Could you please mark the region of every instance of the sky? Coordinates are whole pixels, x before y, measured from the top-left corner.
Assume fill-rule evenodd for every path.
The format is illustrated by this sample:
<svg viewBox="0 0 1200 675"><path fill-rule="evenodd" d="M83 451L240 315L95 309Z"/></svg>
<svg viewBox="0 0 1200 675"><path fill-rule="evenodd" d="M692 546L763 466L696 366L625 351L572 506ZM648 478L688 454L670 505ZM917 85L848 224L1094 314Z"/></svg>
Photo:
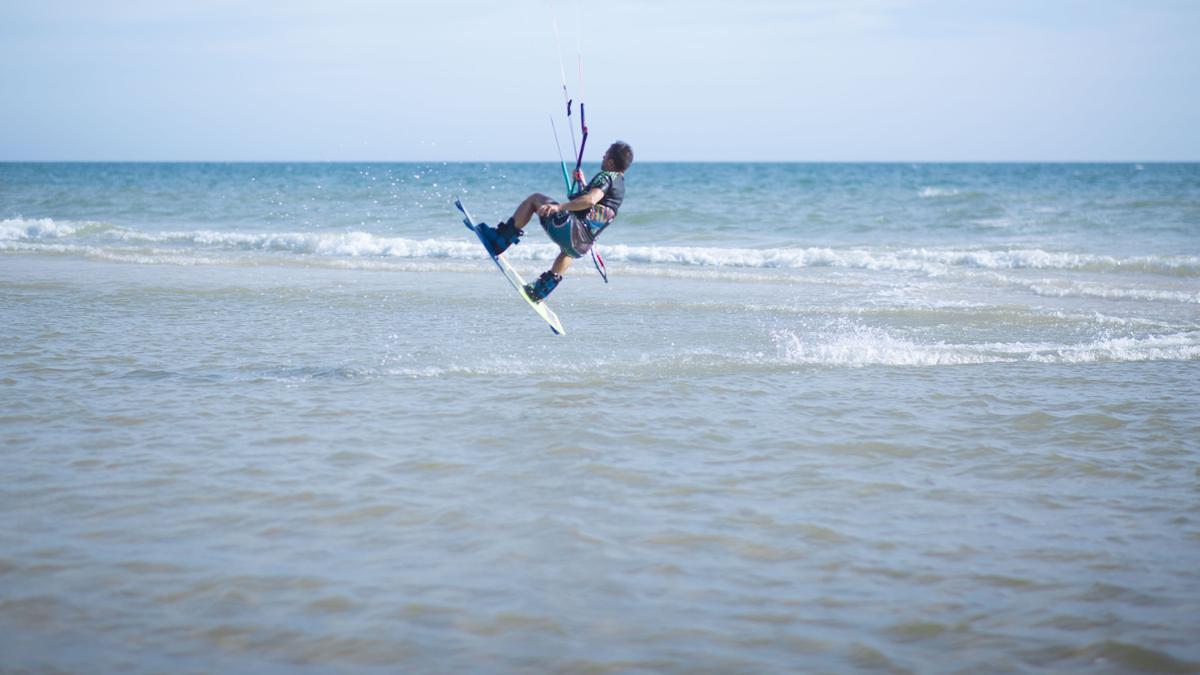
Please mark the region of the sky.
<svg viewBox="0 0 1200 675"><path fill-rule="evenodd" d="M0 160L215 161L556 161L552 116L566 154L572 153L562 94L562 70L572 96L587 102L590 162L614 139L629 141L642 161L1200 161L1200 0L541 0L502 2L487 0L194 1L0 0Z"/></svg>

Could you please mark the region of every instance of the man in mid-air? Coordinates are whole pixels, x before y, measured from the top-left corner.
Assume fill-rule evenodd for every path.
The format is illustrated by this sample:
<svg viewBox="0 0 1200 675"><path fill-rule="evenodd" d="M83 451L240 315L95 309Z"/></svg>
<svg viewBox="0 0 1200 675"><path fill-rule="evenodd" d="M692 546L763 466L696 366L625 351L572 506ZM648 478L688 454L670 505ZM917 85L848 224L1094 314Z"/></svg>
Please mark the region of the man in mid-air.
<svg viewBox="0 0 1200 675"><path fill-rule="evenodd" d="M571 194L568 202L561 204L544 194L534 193L521 202L511 217L494 228L485 224L479 225L479 232L492 255L499 255L517 242L535 212L538 216L541 224L553 242L559 246L560 252L550 268L534 282L523 287L527 293L535 302L541 302L556 288L573 260L588 253L599 234L613 222L624 199L624 173L633 162L633 150L627 143L616 141L604 153L600 171L579 191ZM576 185L583 185L583 173L575 171Z"/></svg>

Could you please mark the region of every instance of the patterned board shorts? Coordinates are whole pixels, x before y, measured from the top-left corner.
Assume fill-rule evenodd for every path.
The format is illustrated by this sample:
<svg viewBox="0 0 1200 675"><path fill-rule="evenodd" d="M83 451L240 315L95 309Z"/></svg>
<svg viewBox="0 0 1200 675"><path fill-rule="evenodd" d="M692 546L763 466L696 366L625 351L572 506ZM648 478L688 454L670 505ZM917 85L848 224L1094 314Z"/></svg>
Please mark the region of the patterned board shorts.
<svg viewBox="0 0 1200 675"><path fill-rule="evenodd" d="M586 223L573 213L569 212L561 212L548 217L539 217L540 223L554 243L558 245L561 251L572 258L579 258L586 254L590 251L594 239L590 229Z"/></svg>

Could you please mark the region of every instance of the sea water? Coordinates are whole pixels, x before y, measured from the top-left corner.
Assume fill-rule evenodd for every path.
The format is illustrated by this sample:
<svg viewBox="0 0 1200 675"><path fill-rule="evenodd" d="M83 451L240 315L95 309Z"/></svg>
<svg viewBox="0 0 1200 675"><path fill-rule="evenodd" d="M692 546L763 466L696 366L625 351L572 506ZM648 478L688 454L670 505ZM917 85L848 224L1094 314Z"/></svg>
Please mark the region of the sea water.
<svg viewBox="0 0 1200 675"><path fill-rule="evenodd" d="M1200 164L673 164L642 162L628 171L626 204L598 244L611 276L606 285L585 257L549 299L568 331L557 338L509 287L452 208L457 194L479 219L495 223L531 191L563 196L556 164L0 164L0 670L99 672L810 672L1200 672ZM529 279L547 267L556 252L535 222L507 257Z"/></svg>

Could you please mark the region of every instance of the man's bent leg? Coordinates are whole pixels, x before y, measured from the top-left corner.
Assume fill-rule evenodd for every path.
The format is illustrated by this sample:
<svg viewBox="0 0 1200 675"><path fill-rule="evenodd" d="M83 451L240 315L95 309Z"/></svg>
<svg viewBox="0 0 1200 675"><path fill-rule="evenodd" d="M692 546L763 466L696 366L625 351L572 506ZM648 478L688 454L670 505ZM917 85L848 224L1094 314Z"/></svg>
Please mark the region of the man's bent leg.
<svg viewBox="0 0 1200 675"><path fill-rule="evenodd" d="M570 266L573 259L565 253L560 253L555 260L550 271L559 276L563 276Z"/></svg>
<svg viewBox="0 0 1200 675"><path fill-rule="evenodd" d="M514 212L512 218L513 225L519 230L523 230L541 205L555 201L550 197L540 193L534 193L525 199L517 208Z"/></svg>
<svg viewBox="0 0 1200 675"><path fill-rule="evenodd" d="M511 218L492 227L484 223L479 223L479 235L492 256L498 256L505 252L512 245L518 243L523 233L523 229L539 206L545 203L553 201L550 197L539 193L534 193L521 202Z"/></svg>

